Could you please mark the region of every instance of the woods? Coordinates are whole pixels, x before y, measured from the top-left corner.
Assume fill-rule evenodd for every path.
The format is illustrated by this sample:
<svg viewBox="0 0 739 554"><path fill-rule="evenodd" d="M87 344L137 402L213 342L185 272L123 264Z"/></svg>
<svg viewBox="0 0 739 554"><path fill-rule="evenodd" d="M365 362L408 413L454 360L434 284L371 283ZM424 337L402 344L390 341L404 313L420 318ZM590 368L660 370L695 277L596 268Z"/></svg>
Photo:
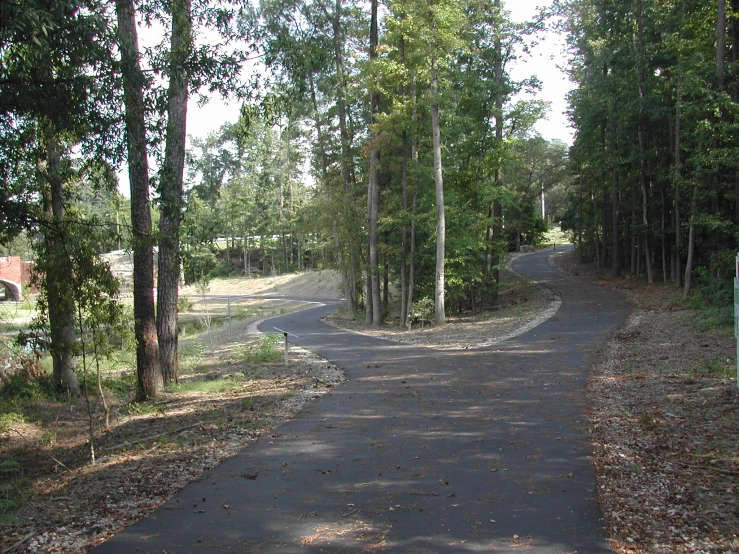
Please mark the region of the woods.
<svg viewBox="0 0 739 554"><path fill-rule="evenodd" d="M736 6L727 6L723 0L708 2L635 0L627 3L576 1L561 6L571 51L570 74L577 87L571 94L572 117L578 133L570 153L572 169L578 172L581 184L570 192L570 207L564 221L575 237L582 258L612 268L612 274L645 275L648 281L672 281L687 297L697 285L717 303L730 302L733 259L737 243L738 174L735 153L738 92Z"/></svg>
<svg viewBox="0 0 739 554"><path fill-rule="evenodd" d="M332 267L340 272L346 312L377 328L389 321L407 329L421 306L433 306L434 323L443 326L450 312L476 314L495 306L508 253L540 242L548 228L559 224L571 234L581 259L622 274L675 283L687 297L694 289L714 303L726 301L728 288L710 284L731 274L739 208L739 171L734 148L739 90L736 5L678 0L570 0L540 11L531 22L513 21L501 0L432 1L265 0L257 4L177 1L155 6L129 1L72 3L27 0L2 7L0 121L3 243L9 249L18 236L35 247L43 317L21 339L51 352L56 386L77 396L78 341L92 332L82 311L91 294L122 307L114 278L96 257L113 246L133 252L133 328L136 344L137 399L152 399L178 380L179 289L195 282L204 291L213 277L271 275ZM513 79L513 69L527 60L541 36L555 25L567 37L574 145L542 139L533 128L547 114L548 102L535 96L541 84L536 75ZM188 105L220 98L240 103L241 115L208 136L188 138ZM100 268L96 274L68 295L70 267ZM130 200L119 194L115 171L127 172ZM87 246L76 251L65 246L85 239Z"/></svg>

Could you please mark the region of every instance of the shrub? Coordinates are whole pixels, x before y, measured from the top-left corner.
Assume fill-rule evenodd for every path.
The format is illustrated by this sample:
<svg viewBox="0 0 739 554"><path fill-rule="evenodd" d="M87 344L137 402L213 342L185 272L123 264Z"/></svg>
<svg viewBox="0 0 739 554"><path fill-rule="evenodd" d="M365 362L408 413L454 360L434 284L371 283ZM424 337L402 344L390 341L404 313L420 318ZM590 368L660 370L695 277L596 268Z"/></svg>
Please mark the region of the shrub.
<svg viewBox="0 0 739 554"><path fill-rule="evenodd" d="M0 380L2 384L0 395L7 398L35 398L47 396L51 389L49 376L43 369L38 358L33 352L24 350L20 347L10 347L0 354Z"/></svg>
<svg viewBox="0 0 739 554"><path fill-rule="evenodd" d="M281 348L282 336L275 334L268 334L263 336L259 342L245 345L236 352L242 360L247 363L275 363L281 361L283 357L283 351Z"/></svg>

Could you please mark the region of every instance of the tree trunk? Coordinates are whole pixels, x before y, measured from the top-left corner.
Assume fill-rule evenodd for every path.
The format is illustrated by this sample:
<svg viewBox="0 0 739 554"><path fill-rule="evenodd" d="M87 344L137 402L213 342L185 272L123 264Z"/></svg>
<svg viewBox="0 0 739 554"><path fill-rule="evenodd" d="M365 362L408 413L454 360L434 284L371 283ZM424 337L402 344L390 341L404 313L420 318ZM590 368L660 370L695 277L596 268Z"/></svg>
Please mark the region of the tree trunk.
<svg viewBox="0 0 739 554"><path fill-rule="evenodd" d="M376 327L382 326L383 314L380 292L379 263L377 240L377 229L379 210L379 161L380 155L377 135L373 128L370 137L371 142L370 149L368 195L368 223L370 288L368 300L372 302L372 313L371 324ZM371 0L370 61L377 59L378 33L378 0ZM375 125L379 109L380 99L376 84L372 83L370 92L371 112L371 124Z"/></svg>
<svg viewBox="0 0 739 554"><path fill-rule="evenodd" d="M338 231L338 226L335 218L332 225L334 245L337 261L342 278L342 283L344 291L347 312L350 317L353 317L356 310L356 298L354 294L354 289L350 281L348 272L343 259L343 248ZM316 130L316 137L319 145L324 145L323 132L318 107L315 90L315 85L312 73L309 73L309 80L311 95L311 99L313 107L314 123ZM326 158L325 148L321 147L321 175L327 194L328 180L328 161Z"/></svg>
<svg viewBox="0 0 739 554"><path fill-rule="evenodd" d="M333 41L336 75L336 100L339 119L341 150L340 165L342 178L344 185L345 203L345 218L348 225L353 224L357 219L351 206L351 196L352 186L355 181L353 164L350 146L350 137L345 102L346 90L343 61L341 23L342 0L336 0L334 13L332 18L327 14L331 21L333 32ZM357 251L356 242L349 240L349 268L347 276L347 280L352 289L346 300L354 303L351 312L355 311L357 294L356 285L356 274L357 260L361 259L361 253Z"/></svg>
<svg viewBox="0 0 739 554"><path fill-rule="evenodd" d="M123 82L128 168L130 185L133 263L134 329L137 346L137 398L142 399L157 397L162 389L162 376L158 366L158 349L156 334L154 302L153 243L149 188L148 161L143 90L145 82L139 63L139 54L134 4L133 0L116 0L119 48L121 53L121 69Z"/></svg>
<svg viewBox="0 0 739 554"><path fill-rule="evenodd" d="M689 230L687 260L686 264L683 295L687 297L690 295L692 283L692 270L694 254L694 238L695 224L697 205L697 183L693 187L691 206L691 213Z"/></svg>
<svg viewBox="0 0 739 554"><path fill-rule="evenodd" d="M408 261L408 228L406 222L408 211L408 141L407 130L404 129L402 133L402 160L401 175L403 218L403 222L401 230L401 250L400 269L401 291L400 322L400 327L405 329L407 320L408 306L408 285L407 281Z"/></svg>
<svg viewBox="0 0 739 554"><path fill-rule="evenodd" d="M418 198L420 186L420 170L418 128L418 111L417 100L416 77L415 71L413 71L411 77L411 89L412 111L411 120L413 137L411 143L411 158L414 164L414 189L412 203L411 228L410 241L410 258L408 284L408 292L406 320L407 321L413 305L414 294L415 274L416 244L417 224L416 217L418 210Z"/></svg>
<svg viewBox="0 0 739 554"><path fill-rule="evenodd" d="M492 299L497 300L500 275L499 267L500 263L500 248L502 233L502 206L497 197L493 202L491 211L492 221L492 247L493 253L491 260L495 285ZM494 0L495 26L494 48L495 52L494 65L494 79L501 92L504 87L503 76L503 56L501 34L499 27L499 23L501 16L501 0ZM495 117L496 121L495 125L496 147L502 149L503 141L503 98L502 92L497 95L495 99L496 112ZM499 163L495 171L495 181L494 186L499 190L502 186L502 168Z"/></svg>
<svg viewBox="0 0 739 554"><path fill-rule="evenodd" d="M619 177L618 168L618 154L616 130L616 117L615 94L611 93L615 96L611 98L610 115L610 139L612 167L611 170L611 190L612 220L612 264L611 271L612 277L619 277L621 274L621 249L620 206ZM612 68L611 75L615 77L615 72Z"/></svg>
<svg viewBox="0 0 739 554"><path fill-rule="evenodd" d="M678 59L675 112L674 165L674 206L675 240L675 284L676 288L682 288L681 243L681 228L682 224L680 210L680 196L682 163L681 156L681 151L682 97L682 90L683 86L682 73L682 53ZM683 36L685 1L683 0L680 7L679 40L682 41Z"/></svg>
<svg viewBox="0 0 739 554"><path fill-rule="evenodd" d="M662 265L663 283L667 283L668 280L667 275L667 265L666 242L666 221L665 217L666 207L664 190L661 186L661 213L662 211L661 220L661 257Z"/></svg>
<svg viewBox="0 0 739 554"><path fill-rule="evenodd" d="M183 178L185 155L188 78L187 64L190 56L192 40L191 0L171 0L172 25L168 96L168 118L166 134L165 156L160 179L159 263L158 268L157 327L161 370L165 383L178 382L178 337L177 333L178 313L178 290L180 278L180 228L183 210Z"/></svg>
<svg viewBox="0 0 739 554"><path fill-rule="evenodd" d="M48 263L48 269L45 274L45 281L51 341L51 349L53 364L52 379L55 386L78 397L81 393L76 374L76 361L74 349L77 341L75 326L75 302L66 285L67 271L67 259L64 255L64 239L63 232L66 210L63 194L63 180L61 174L61 153L56 137L51 136L46 141L46 167L45 175L48 187L45 187L44 201L46 214L50 221L50 226L44 229L45 253Z"/></svg>
<svg viewBox="0 0 739 554"><path fill-rule="evenodd" d="M436 267L435 290L435 321L437 325L445 324L445 216L440 132L438 88L438 70L436 45L432 45L430 74L431 82L430 87L431 105L433 164L433 171L435 186L435 194L437 213L436 236Z"/></svg>
<svg viewBox="0 0 739 554"><path fill-rule="evenodd" d="M636 52L639 98L639 109L638 137L640 156L640 176L639 180L642 194L642 223L644 227L644 254L648 283L653 283L653 277L651 261L651 252L648 216L648 186L646 178L647 165L646 160L645 120L644 106L645 72L644 66L645 48L645 43L643 13L643 0L638 0L636 13L638 36L638 47Z"/></svg>

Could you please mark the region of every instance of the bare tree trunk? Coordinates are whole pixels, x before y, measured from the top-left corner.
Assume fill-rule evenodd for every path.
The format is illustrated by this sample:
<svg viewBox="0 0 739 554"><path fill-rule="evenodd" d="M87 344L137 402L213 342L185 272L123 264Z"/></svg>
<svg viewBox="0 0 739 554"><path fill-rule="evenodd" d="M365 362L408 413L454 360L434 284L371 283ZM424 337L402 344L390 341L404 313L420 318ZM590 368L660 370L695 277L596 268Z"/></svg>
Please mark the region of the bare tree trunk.
<svg viewBox="0 0 739 554"><path fill-rule="evenodd" d="M284 225L284 217L285 197L284 193L285 183L284 184L285 178L284 172L286 163L284 153L284 135L285 131L280 125L280 135L279 140L280 150L279 154L280 158L280 167L278 180L279 182L279 224L283 263L283 272L286 271L288 260L287 254L286 239Z"/></svg>
<svg viewBox="0 0 739 554"><path fill-rule="evenodd" d="M416 217L418 210L418 197L420 185L420 166L418 141L418 113L417 98L416 75L413 70L411 78L411 88L412 110L411 120L413 137L411 143L411 155L414 165L414 189L412 203L412 211L410 245L410 257L408 285L408 297L406 307L406 323L412 309L414 293L415 275L416 242L417 224Z"/></svg>
<svg viewBox="0 0 739 554"><path fill-rule="evenodd" d="M180 228L183 210L183 177L185 157L187 102L188 94L188 77L187 64L190 56L192 41L191 0L172 0L170 7L172 14L172 25L168 97L168 117L164 160L160 182L160 203L158 284L157 309L157 329L159 340L159 352L162 375L165 383L178 382L178 298L180 275Z"/></svg>
<svg viewBox="0 0 739 554"><path fill-rule="evenodd" d="M616 130L616 113L615 98L612 96L610 104L610 139L612 164L611 173L612 236L612 266L611 271L612 277L619 277L621 273L621 238L620 215L620 202L619 179L618 167L615 160L618 158L618 154ZM610 74L614 74L613 68Z"/></svg>
<svg viewBox="0 0 739 554"><path fill-rule="evenodd" d="M402 159L401 178L402 194L403 216L403 222L401 230L401 252L400 269L401 291L400 322L400 327L405 328L407 319L408 307L408 285L407 281L408 261L408 228L405 221L408 213L408 142L407 131L404 129L402 133Z"/></svg>
<svg viewBox="0 0 739 554"><path fill-rule="evenodd" d="M408 131L404 128L402 132L402 147L401 178L403 221L401 228L400 276L401 286L401 300L399 322L401 328L405 328L408 317L408 227L406 221L409 207L408 204ZM404 36L400 36L399 44L402 66L406 65Z"/></svg>
<svg viewBox="0 0 739 554"><path fill-rule="evenodd" d="M697 206L697 183L693 188L691 206L691 214L689 230L687 259L686 264L683 295L687 297L690 295L692 283L692 272L694 253L694 238L695 222Z"/></svg>
<svg viewBox="0 0 739 554"><path fill-rule="evenodd" d="M370 160L369 165L368 201L368 216L370 291L370 296L367 300L372 302L372 315L371 324L376 327L381 326L383 321L383 311L381 303L379 269L379 260L377 244L377 230L379 210L379 173L380 155L377 135L373 128L371 132ZM374 61L377 57L378 35L378 0L371 0L370 59ZM379 109L380 99L376 84L373 83L370 93L371 107L371 123L375 125Z"/></svg>
<svg viewBox="0 0 739 554"><path fill-rule="evenodd" d="M341 147L342 153L340 161L341 174L344 185L344 190L346 205L345 219L348 225L356 220L354 211L350 205L352 187L355 181L354 168L351 152L348 119L345 102L346 90L343 62L341 22L342 0L336 0L333 17L324 10L332 25L333 35L332 39L333 43L337 83L336 98L339 120ZM347 280L352 290L346 300L353 302L352 313L356 310L357 291L356 286L356 268L361 256L355 243L349 240L349 258L348 262L350 266L347 276Z"/></svg>
<svg viewBox="0 0 739 554"><path fill-rule="evenodd" d="M437 214L436 237L436 268L435 291L435 321L437 325L445 324L445 214L442 168L440 129L438 97L438 72L436 47L435 44L432 48L431 61L431 83L430 87L431 101L433 163Z"/></svg>
<svg viewBox="0 0 739 554"><path fill-rule="evenodd" d="M666 232L666 222L665 213L666 209L664 189L661 188L662 211L661 220L661 257L662 265L663 283L667 283L668 279L667 275Z"/></svg>
<svg viewBox="0 0 739 554"><path fill-rule="evenodd" d="M134 328L137 346L137 395L139 399L153 398L160 394L162 386L162 376L159 370L154 304L153 243L149 188L148 161L143 90L145 80L139 64L139 54L134 4L133 0L116 0L119 48L121 53L121 67L123 83L129 179L130 183L133 262Z"/></svg>
<svg viewBox="0 0 739 554"><path fill-rule="evenodd" d="M500 277L500 247L502 235L502 204L497 198L493 201L491 213L492 219L492 244L493 254L491 258L494 280L496 285L493 294L493 300L497 300ZM501 35L498 23L501 17L501 0L494 0L495 21L494 57L494 79L501 91L504 87L503 78L503 56ZM503 97L501 92L495 97L496 116L495 114L496 123L495 132L497 148L501 148L503 144ZM502 168L499 163L495 171L494 186L499 190L502 186Z"/></svg>
<svg viewBox="0 0 739 554"><path fill-rule="evenodd" d="M642 194L642 222L644 226L644 249L645 265L647 273L648 283L653 283L653 277L651 261L651 252L648 216L648 187L646 177L647 167L646 162L646 145L644 127L644 105L645 71L644 67L645 43L643 13L644 9L643 0L637 0L636 20L637 24L638 43L636 47L636 52L639 98L639 113L638 136L640 155L640 176L639 180Z"/></svg>

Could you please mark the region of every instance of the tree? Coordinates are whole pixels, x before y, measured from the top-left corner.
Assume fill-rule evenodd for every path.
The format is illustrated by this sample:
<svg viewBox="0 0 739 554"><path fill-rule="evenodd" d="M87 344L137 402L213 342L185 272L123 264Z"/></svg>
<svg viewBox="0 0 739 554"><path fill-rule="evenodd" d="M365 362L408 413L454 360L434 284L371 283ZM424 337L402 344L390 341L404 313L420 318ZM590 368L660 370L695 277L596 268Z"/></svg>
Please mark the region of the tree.
<svg viewBox="0 0 739 554"><path fill-rule="evenodd" d="M2 155L0 161L2 180L3 236L10 237L24 229L41 237L39 267L43 267L42 286L43 301L48 307L48 322L53 362L53 382L76 396L80 392L76 376L77 336L75 330L75 298L69 295L66 289L68 267L60 253L64 241L71 237L67 228L69 193L68 184L76 178L76 171L72 166L70 150L77 148L95 160L113 157L117 127L113 113L114 99L110 91L115 89L109 53L112 45L106 4L91 0L86 2L67 2L25 1L4 5L0 33L0 139Z"/></svg>
<svg viewBox="0 0 739 554"><path fill-rule="evenodd" d="M383 321L383 312L380 295L379 264L377 240L377 231L380 195L379 176L379 148L377 131L373 130L371 136L368 184L368 209L369 263L370 285L367 314L368 322L377 327L381 326ZM370 63L378 57L378 0L372 0L371 5L370 45L369 52ZM380 108L380 99L377 85L370 84L371 125L375 124Z"/></svg>
<svg viewBox="0 0 739 554"><path fill-rule="evenodd" d="M172 26L168 73L169 81L167 93L167 124L165 154L159 182L160 208L158 268L157 316L156 320L159 345L159 360L164 383L178 382L178 352L177 307L180 273L180 229L183 207L183 181L185 158L186 124L189 73L188 68L192 50L192 20L190 0L173 0L170 4Z"/></svg>
<svg viewBox="0 0 739 554"><path fill-rule="evenodd" d="M134 328L137 346L137 394L140 399L153 398L159 395L163 384L162 374L159 369L154 302L154 277L152 225L150 207L149 178L144 97L145 79L140 66L134 0L116 0L116 7L125 111L126 137L129 179L131 191L131 209L133 262Z"/></svg>

